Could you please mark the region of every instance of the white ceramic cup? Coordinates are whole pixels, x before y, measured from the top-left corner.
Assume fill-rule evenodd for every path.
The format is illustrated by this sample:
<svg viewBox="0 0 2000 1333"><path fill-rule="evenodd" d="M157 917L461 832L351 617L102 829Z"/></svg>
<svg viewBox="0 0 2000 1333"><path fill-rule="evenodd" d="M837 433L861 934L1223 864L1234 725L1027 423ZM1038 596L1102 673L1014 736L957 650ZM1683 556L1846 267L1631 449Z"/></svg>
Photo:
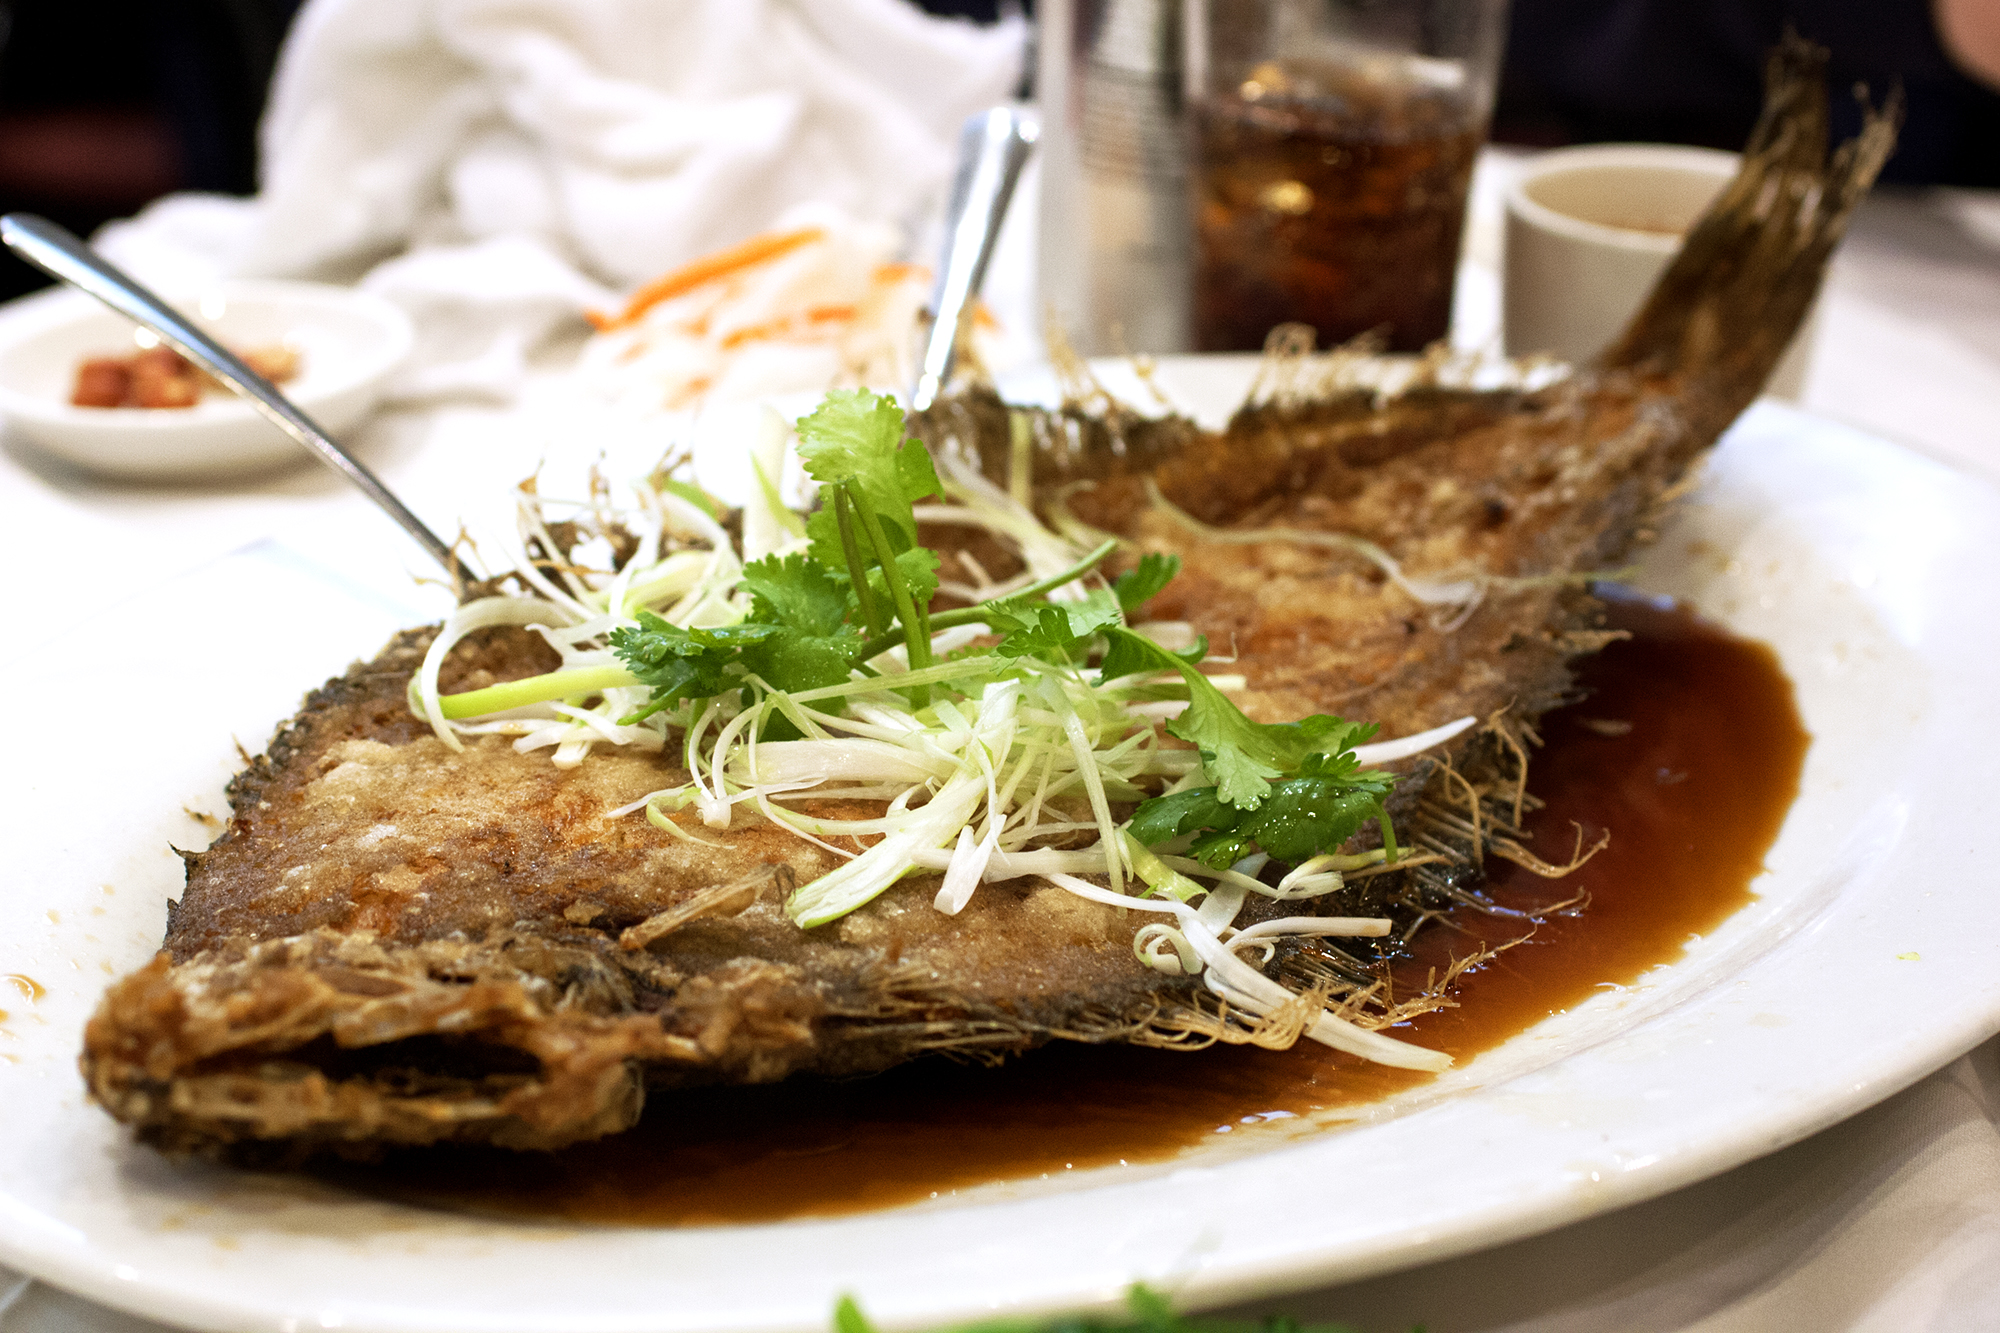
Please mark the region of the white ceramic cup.
<svg viewBox="0 0 2000 1333"><path fill-rule="evenodd" d="M1514 181L1507 194L1503 291L1503 343L1507 355L1548 353L1580 362L1596 355L1621 332L1678 249L1686 232L1737 171L1738 155L1709 149L1649 144L1609 144L1560 149L1536 156ZM1766 393L1795 400L1802 389L1816 321L1816 306L1766 385Z"/></svg>

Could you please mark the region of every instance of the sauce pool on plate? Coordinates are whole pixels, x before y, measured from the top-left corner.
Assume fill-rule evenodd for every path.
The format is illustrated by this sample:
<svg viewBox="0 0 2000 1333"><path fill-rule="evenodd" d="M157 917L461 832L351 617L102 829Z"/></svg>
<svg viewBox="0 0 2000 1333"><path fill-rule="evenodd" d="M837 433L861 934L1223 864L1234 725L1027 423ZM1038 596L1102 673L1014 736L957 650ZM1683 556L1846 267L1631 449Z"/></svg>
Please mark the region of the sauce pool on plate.
<svg viewBox="0 0 2000 1333"><path fill-rule="evenodd" d="M325 1174L349 1187L426 1207L588 1223L656 1226L746 1224L835 1215L922 1201L991 1182L1163 1160L1223 1133L1368 1102L1429 1077L1368 1064L1305 1042L1287 1052L1218 1047L1195 1053L1057 1043L995 1069L923 1060L862 1081L698 1090L661 1098L635 1130L547 1155L455 1148L400 1152L373 1166L330 1168ZM1420 1016L1396 1032L1466 1060L1551 1015L1680 956L1684 945L1740 908L1794 797L1807 743L1788 683L1768 647L1721 632L1689 612L1627 595L1610 602L1611 623L1632 633L1581 666L1582 701L1544 718L1529 788L1546 803L1527 820L1536 854L1559 863L1609 829L1610 844L1567 878L1551 881L1505 861L1491 860L1484 894L1500 907L1528 914L1587 893L1583 910L1546 916L1527 939L1460 977L1456 1006ZM1528 933L1523 917L1458 912L1451 928L1425 931L1399 972L1411 989L1454 957Z"/></svg>

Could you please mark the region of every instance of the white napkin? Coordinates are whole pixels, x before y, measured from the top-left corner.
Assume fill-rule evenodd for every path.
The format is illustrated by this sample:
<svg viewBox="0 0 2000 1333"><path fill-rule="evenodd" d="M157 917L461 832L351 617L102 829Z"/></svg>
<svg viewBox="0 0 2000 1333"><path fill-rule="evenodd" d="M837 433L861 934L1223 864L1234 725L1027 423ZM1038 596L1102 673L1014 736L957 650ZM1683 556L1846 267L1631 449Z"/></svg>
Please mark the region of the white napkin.
<svg viewBox="0 0 2000 1333"><path fill-rule="evenodd" d="M511 393L536 342L619 291L771 225L809 200L914 233L942 199L963 117L1007 97L1020 72L1026 26L1016 18L991 28L929 18L902 0L309 0L286 43L262 131L263 191L253 201L175 195L101 234L97 243L144 280L182 290L223 275L358 280L407 306L420 322L419 352L396 391L403 397Z"/></svg>

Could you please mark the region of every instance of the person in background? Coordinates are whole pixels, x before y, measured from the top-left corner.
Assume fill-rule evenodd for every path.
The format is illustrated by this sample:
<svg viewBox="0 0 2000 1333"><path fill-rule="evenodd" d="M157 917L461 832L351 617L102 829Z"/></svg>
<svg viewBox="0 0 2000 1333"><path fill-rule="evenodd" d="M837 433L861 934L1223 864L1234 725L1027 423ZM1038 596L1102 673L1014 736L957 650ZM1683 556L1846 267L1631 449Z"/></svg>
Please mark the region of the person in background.
<svg viewBox="0 0 2000 1333"><path fill-rule="evenodd" d="M1537 147L1589 141L1660 141L1740 149L1758 112L1763 57L1788 26L1830 49L1829 81L1836 90L1864 84L1877 101L1900 84L1908 105L1905 127L1884 182L2000 187L2000 0L1937 0L1937 6L1876 0L1513 0L1511 26L1493 138ZM1854 134L1861 116L1853 98L1835 98L1835 138Z"/></svg>
<svg viewBox="0 0 2000 1333"><path fill-rule="evenodd" d="M1940 35L1948 52L1961 69L1991 88L2000 90L2000 0L1937 0L1936 15Z"/></svg>

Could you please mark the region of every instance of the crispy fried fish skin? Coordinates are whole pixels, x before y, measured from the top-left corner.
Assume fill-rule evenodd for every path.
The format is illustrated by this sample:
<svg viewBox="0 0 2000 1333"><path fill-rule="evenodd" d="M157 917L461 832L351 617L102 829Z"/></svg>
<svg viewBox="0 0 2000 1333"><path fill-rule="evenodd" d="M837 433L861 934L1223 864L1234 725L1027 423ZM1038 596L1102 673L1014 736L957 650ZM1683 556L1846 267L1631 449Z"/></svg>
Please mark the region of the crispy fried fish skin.
<svg viewBox="0 0 2000 1333"><path fill-rule="evenodd" d="M1147 614L1187 622L1249 678L1243 708L1265 721L1330 711L1380 724L1386 736L1413 733L1452 717L1514 711L1532 717L1565 695L1568 658L1601 645L1599 608L1584 592L1585 577L1623 564L1657 504L1759 391L1809 308L1850 212L1894 146L1894 104L1829 158L1823 51L1793 39L1772 55L1765 108L1738 175L1693 233L1630 328L1596 363L1541 391L1456 389L1423 372L1404 392L1387 396L1355 380L1353 356L1267 355L1264 389L1218 434L1182 421L1141 421L1122 410L1099 413L1029 411L1039 501L1130 541L1131 548L1178 554L1183 570ZM1005 481L1010 461L1006 413L974 394L936 407L917 426L929 445L967 451L995 481ZM1485 590L1468 615L1418 601L1363 556L1323 540L1334 534L1365 540L1395 558L1408 578L1436 584L1473 579ZM1244 543L1257 531L1310 535ZM1208 531L1174 515L1156 495Z"/></svg>
<svg viewBox="0 0 2000 1333"><path fill-rule="evenodd" d="M1139 918L1030 881L985 885L958 917L931 909L935 879L913 877L838 923L801 932L781 910L789 888L834 866L835 854L743 814L725 834L688 821L683 836L607 812L686 778L658 756L601 752L570 771L490 737L449 751L405 707L405 687L431 636L419 630L320 690L232 787L233 820L215 847L189 858L188 886L155 962L113 986L87 1029L82 1068L94 1099L169 1151L349 1152L453 1140L548 1148L630 1125L649 1086L869 1072L932 1050L998 1056L1056 1037L1095 1041L1219 1035L1195 980L1144 970L1130 951ZM1578 579L1620 561L1660 500L1756 392L1801 319L1848 214L1893 144L1893 113L1828 159L1820 56L1796 42L1778 53L1767 111L1736 180L1616 348L1572 379L1536 392L1469 393L1430 382L1388 399L1301 363L1218 436L1117 411L1036 415L1043 500L1186 563L1149 615L1190 620L1248 676L1247 711L1270 720L1335 711L1404 735L1465 714L1500 719L1483 746L1563 697L1570 657L1595 645L1594 606ZM946 400L915 425L932 447L969 449L996 478L1008 467L1007 409L977 393ZM495 630L451 653L444 687L463 690L547 668L537 639ZM1329 915L1430 915L1426 870L1413 868L1314 901ZM1422 581L1476 580L1478 604L1427 605L1341 543L1269 534L1272 528L1364 538ZM1282 948L1271 968L1317 1004L1340 959L1306 969ZM1398 797L1428 799L1446 786L1418 769Z"/></svg>
<svg viewBox="0 0 2000 1333"><path fill-rule="evenodd" d="M403 691L430 637L418 631L319 691L232 787L233 820L213 848L194 857L160 957L111 989L87 1030L82 1067L94 1098L156 1145L184 1153L275 1140L298 1152L465 1139L541 1149L627 1127L639 1113L644 1085L866 1073L934 1049L995 1056L1060 1035L1114 1038L1161 1004L1162 981L1132 960L1134 920L1031 881L989 886L956 918L932 910L935 877L915 877L836 925L804 933L781 910L790 887L834 867L836 856L781 829L746 818L722 835L690 822L697 843L609 811L686 777L655 757L604 753L569 771L489 737L453 754L408 714ZM542 670L530 635L499 630L454 651L447 689Z"/></svg>

